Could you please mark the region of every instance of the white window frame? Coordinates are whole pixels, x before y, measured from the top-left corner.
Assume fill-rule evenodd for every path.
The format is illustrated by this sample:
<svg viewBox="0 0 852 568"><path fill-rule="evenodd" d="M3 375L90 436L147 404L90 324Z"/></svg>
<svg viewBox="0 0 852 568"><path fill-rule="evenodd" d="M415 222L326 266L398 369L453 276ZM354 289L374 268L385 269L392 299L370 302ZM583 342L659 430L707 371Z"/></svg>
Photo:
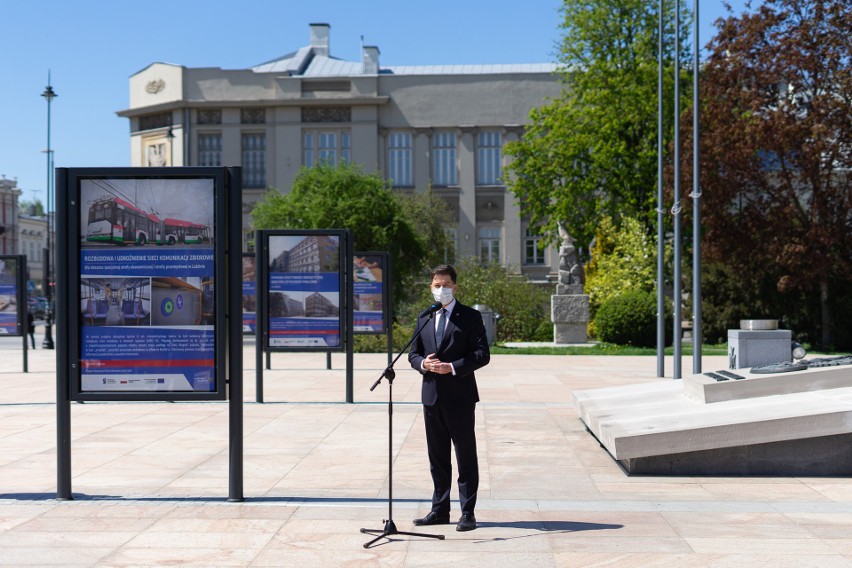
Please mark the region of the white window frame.
<svg viewBox="0 0 852 568"><path fill-rule="evenodd" d="M351 159L351 132L347 129L304 129L302 135L302 165L309 168L323 162L335 166L339 163L349 164Z"/></svg>
<svg viewBox="0 0 852 568"><path fill-rule="evenodd" d="M449 187L458 186L458 174L457 143L458 137L455 132L439 131L433 134L432 143L432 185L439 187Z"/></svg>
<svg viewBox="0 0 852 568"><path fill-rule="evenodd" d="M198 132L198 165L203 167L207 166L214 167L218 167L222 165L222 136L221 132ZM208 141L217 141L211 145L214 147L208 147Z"/></svg>
<svg viewBox="0 0 852 568"><path fill-rule="evenodd" d="M248 188L265 188L267 184L265 167L266 153L266 137L265 132L241 132L241 149L243 180L243 187ZM256 146L253 142L259 142Z"/></svg>
<svg viewBox="0 0 852 568"><path fill-rule="evenodd" d="M447 238L447 245L444 251L444 262L448 264L453 264L456 262L458 247L458 230L455 228L445 228L444 231Z"/></svg>
<svg viewBox="0 0 852 568"><path fill-rule="evenodd" d="M545 264L545 251L537 246L543 237L539 234L534 232L528 227L525 232L524 245L524 264L532 266L541 266Z"/></svg>
<svg viewBox="0 0 852 568"><path fill-rule="evenodd" d="M476 184L480 186L490 186L501 184L502 168L501 158L502 156L502 137L500 131L494 130L481 130L477 136L476 159Z"/></svg>
<svg viewBox="0 0 852 568"><path fill-rule="evenodd" d="M497 226L487 226L485 227L480 227L478 233L478 245L480 261L484 264L493 262L497 263L501 263L501 247L502 235L501 227Z"/></svg>
<svg viewBox="0 0 852 568"><path fill-rule="evenodd" d="M388 134L387 140L388 152L388 177L392 182L395 187L413 187L412 136L411 132L407 131L393 131Z"/></svg>

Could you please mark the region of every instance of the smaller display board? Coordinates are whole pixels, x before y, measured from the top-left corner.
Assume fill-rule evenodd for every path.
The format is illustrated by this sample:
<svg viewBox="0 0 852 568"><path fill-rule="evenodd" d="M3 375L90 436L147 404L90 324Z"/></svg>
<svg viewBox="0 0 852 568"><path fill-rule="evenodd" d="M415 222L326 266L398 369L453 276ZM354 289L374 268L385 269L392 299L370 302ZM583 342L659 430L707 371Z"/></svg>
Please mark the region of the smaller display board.
<svg viewBox="0 0 852 568"><path fill-rule="evenodd" d="M242 324L243 333L252 335L256 333L256 300L257 296L256 291L256 256L252 253L243 253L242 260L242 311L243 315Z"/></svg>
<svg viewBox="0 0 852 568"><path fill-rule="evenodd" d="M25 257L21 255L0 255L0 336L19 336L24 335L24 319L25 315L24 284L25 280L23 272L25 265Z"/></svg>
<svg viewBox="0 0 852 568"><path fill-rule="evenodd" d="M388 332L390 304L388 295L390 286L389 267L389 254L384 252L355 252L353 256L354 323L353 330L355 334L384 334Z"/></svg>
<svg viewBox="0 0 852 568"><path fill-rule="evenodd" d="M257 259L264 269L259 282L264 295L265 348L271 351L344 351L346 304L342 302L346 288L347 276L343 271L347 263L347 232L340 230L271 230L258 232L262 255Z"/></svg>

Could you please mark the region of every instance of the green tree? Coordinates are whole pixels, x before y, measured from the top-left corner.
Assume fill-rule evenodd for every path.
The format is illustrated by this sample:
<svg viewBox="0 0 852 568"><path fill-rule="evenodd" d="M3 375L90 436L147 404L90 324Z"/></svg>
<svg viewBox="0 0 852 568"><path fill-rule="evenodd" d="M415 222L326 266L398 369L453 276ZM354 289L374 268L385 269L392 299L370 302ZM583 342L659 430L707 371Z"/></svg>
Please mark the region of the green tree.
<svg viewBox="0 0 852 568"><path fill-rule="evenodd" d="M559 97L531 113L531 124L518 142L507 144L506 153L514 160L508 167L510 189L533 224L542 228L550 243L555 240L558 222L563 222L579 246L588 247L600 217L632 216L651 228L655 222L657 161L658 3L645 0L564 0L562 9L564 37L559 55L566 86ZM665 17L666 61L673 61L674 4L669 1ZM667 93L673 92L672 72L666 72ZM684 41L681 56L688 61L688 42ZM672 123L670 113L666 117L668 133ZM688 29L688 19L684 16L682 30Z"/></svg>
<svg viewBox="0 0 852 568"><path fill-rule="evenodd" d="M496 328L498 341L553 341L553 328L550 319L550 299L551 289L532 284L523 277L513 273L497 263L482 264L477 257L467 257L454 264L458 272L458 300L467 305L484 304L500 316ZM404 308L400 318L403 323L408 323L406 331L409 335L418 312L433 302L429 286L428 273L415 284L418 296L414 302Z"/></svg>
<svg viewBox="0 0 852 568"><path fill-rule="evenodd" d="M331 165L322 163L311 168L303 168L294 181L291 192L284 194L272 189L252 211L253 225L259 229L352 229L355 250L389 251L392 264L394 304L398 306L411 298L411 283L421 276L428 266L438 261L447 242L441 225L445 220L446 210L430 191L407 196L395 192L379 175L366 173L357 165Z"/></svg>
<svg viewBox="0 0 852 568"><path fill-rule="evenodd" d="M19 202L19 210L21 214L37 216L44 216L45 214L44 206L39 199L35 199L31 201L24 200Z"/></svg>
<svg viewBox="0 0 852 568"><path fill-rule="evenodd" d="M852 165L852 43L849 39L852 21L848 0L765 0L757 10L724 20L710 46L713 51L702 71L701 164L705 253L709 261L721 263L725 273L741 280L738 290L747 296L733 299L755 313L731 313L729 317L770 317L786 320L787 326L821 346L850 348L848 318L852 313L848 292L852 278L852 194L849 175ZM687 151L684 162L693 160ZM808 316L800 307L809 306ZM688 138L683 147L692 148Z"/></svg>
<svg viewBox="0 0 852 568"><path fill-rule="evenodd" d="M586 270L586 279L584 290L590 297L590 307L593 316L602 304L610 298L634 290L653 292L656 288L656 242L648 237L639 221L629 217L621 219L621 225L617 227L613 218L605 217L601 221L596 234L590 261Z"/></svg>

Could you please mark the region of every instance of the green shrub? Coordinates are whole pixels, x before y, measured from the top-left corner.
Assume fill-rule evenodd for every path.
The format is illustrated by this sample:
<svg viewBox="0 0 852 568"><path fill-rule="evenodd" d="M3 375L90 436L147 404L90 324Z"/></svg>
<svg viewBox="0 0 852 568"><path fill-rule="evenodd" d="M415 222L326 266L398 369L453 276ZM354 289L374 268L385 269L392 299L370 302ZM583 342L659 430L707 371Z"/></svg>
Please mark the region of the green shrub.
<svg viewBox="0 0 852 568"><path fill-rule="evenodd" d="M657 311L656 294L638 289L633 289L609 298L599 307L594 320L597 337L600 341L621 345L629 345L643 347L651 347L656 346L657 334ZM672 322L667 313L666 318L666 340L667 344L671 336Z"/></svg>
<svg viewBox="0 0 852 568"><path fill-rule="evenodd" d="M497 264L482 265L476 257L470 257L455 264L459 274L458 290L459 300L468 305L485 304L500 317L496 325L496 340L501 342L510 341L553 341L552 325L550 321L550 297L553 288L539 286L531 283L523 276L508 273L505 268ZM541 330L544 323L550 328L543 340Z"/></svg>
<svg viewBox="0 0 852 568"><path fill-rule="evenodd" d="M597 311L609 298L620 295L631 290L640 289L650 292L656 289L656 240L646 235L639 220L627 217L621 219L619 224L609 217L601 218L591 253L591 259L586 269L585 293L589 295L591 315L594 320ZM667 246L666 256L670 252Z"/></svg>

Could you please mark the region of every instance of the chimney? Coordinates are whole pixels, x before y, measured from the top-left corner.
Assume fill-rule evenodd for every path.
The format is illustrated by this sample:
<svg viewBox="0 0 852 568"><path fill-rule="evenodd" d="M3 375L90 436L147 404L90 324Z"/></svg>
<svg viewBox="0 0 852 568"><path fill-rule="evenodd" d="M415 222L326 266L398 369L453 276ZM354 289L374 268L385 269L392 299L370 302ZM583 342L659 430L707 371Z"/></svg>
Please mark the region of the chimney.
<svg viewBox="0 0 852 568"><path fill-rule="evenodd" d="M310 41L310 45L316 55L330 56L330 25L326 23L311 23L310 26L311 34Z"/></svg>
<svg viewBox="0 0 852 568"><path fill-rule="evenodd" d="M362 51L363 74L372 75L379 73L379 56L380 52L378 46L363 46Z"/></svg>

